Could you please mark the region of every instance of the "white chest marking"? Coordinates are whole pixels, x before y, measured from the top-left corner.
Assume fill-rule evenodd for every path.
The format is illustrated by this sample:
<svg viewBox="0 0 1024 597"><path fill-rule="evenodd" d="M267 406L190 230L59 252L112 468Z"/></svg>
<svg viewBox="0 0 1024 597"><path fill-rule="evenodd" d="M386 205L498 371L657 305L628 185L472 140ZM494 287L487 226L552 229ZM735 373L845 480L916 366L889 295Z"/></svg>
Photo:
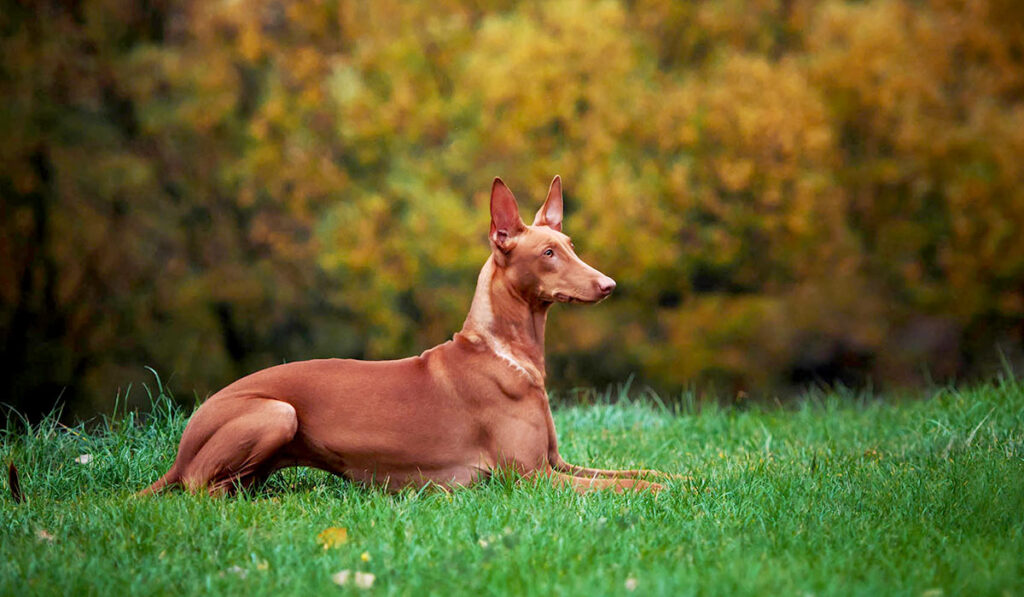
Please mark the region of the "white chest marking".
<svg viewBox="0 0 1024 597"><path fill-rule="evenodd" d="M493 352L515 370L528 378L531 382L535 381L533 375L522 365L520 361L516 360L506 346L496 341L489 342L489 344Z"/></svg>

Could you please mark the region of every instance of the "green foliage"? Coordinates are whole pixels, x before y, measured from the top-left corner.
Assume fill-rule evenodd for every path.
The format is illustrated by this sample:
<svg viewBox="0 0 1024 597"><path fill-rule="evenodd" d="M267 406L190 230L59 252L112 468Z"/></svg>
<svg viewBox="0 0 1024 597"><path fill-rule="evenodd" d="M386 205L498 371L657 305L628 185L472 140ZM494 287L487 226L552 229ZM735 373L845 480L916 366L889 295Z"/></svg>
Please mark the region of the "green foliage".
<svg viewBox="0 0 1024 597"><path fill-rule="evenodd" d="M851 395L811 394L788 410L702 408L698 413L612 393L609 403L555 410L563 452L569 461L611 467L643 465L687 474L658 495L576 494L544 484L501 479L449 494L407 491L394 496L358 487L314 470L292 469L273 475L266 490L223 500L174 493L144 499L132 496L168 467L187 414L160 397L149 418L113 417L94 429L62 427L53 417L28 430L14 425L0 436L0 462L14 461L20 468L27 502L15 506L3 486L0 511L0 594L34 595L185 594L307 594L337 591L330 576L344 568L375 574L373 592L392 594L454 594L623 595L634 578L637 594L1000 595L1024 591L1024 492L1024 389L1019 382L1005 381L961 391L944 389L925 399L894 403ZM346 529L347 542L325 550L316 537L332 526ZM82 453L93 456L87 465L74 462Z"/></svg>
<svg viewBox="0 0 1024 597"><path fill-rule="evenodd" d="M876 0L867 2L607 1L500 2L286 1L143 3L85 0L73 4L5 2L0 14L0 136L0 376L11 382L4 399L37 418L62 394L82 413L100 409L117 384L141 380L149 363L202 396L246 372L284 360L326 356L385 358L409 355L446 339L464 318L477 270L486 258L486 192L491 176L503 175L531 211L553 173L567 182L567 226L585 258L619 281L617 295L596 309L557 310L548 336L554 387L606 383L632 373L657 387L776 392L814 380L901 385L976 372L999 341L1020 344L1024 314L1024 47L1024 14L1019 3Z"/></svg>

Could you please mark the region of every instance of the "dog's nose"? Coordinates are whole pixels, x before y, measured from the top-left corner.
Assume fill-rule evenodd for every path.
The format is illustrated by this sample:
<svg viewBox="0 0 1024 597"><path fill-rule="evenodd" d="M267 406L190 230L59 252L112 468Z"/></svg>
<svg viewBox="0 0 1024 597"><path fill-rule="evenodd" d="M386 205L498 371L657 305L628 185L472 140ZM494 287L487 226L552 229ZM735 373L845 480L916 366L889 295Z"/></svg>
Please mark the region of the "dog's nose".
<svg viewBox="0 0 1024 597"><path fill-rule="evenodd" d="M612 278L605 276L603 276L597 280L597 284L600 292L604 296L610 295L616 286L616 282Z"/></svg>

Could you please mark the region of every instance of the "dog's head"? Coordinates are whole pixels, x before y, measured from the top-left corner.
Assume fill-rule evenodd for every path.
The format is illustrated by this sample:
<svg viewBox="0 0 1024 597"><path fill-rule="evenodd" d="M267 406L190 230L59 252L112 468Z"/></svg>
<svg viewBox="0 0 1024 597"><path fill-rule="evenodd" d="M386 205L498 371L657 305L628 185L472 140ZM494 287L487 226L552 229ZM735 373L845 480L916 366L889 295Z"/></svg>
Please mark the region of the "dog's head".
<svg viewBox="0 0 1024 597"><path fill-rule="evenodd" d="M520 217L516 200L512 193L499 177L494 179L490 199L490 242L495 264L514 288L527 300L541 303L564 302L596 303L610 295L616 285L612 279L581 260L576 254L571 240L562 230L563 199L560 177L555 176L550 186L545 202L537 213L532 225L525 225Z"/></svg>

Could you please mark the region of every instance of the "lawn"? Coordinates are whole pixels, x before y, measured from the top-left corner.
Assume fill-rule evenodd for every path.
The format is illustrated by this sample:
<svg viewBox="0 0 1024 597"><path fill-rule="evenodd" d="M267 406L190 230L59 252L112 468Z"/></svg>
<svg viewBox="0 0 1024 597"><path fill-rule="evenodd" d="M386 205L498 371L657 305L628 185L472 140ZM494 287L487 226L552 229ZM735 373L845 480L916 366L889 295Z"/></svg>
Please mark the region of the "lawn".
<svg viewBox="0 0 1024 597"><path fill-rule="evenodd" d="M133 497L170 465L186 415L161 397L152 416L122 415L93 427L64 428L51 420L29 430L10 424L0 446L0 458L17 464L26 501L16 505L3 483L0 510L0 594L13 595L237 594L242 595L381 594L690 595L1024 595L1024 382L1005 379L969 389L938 389L924 396L870 398L813 392L793 408L669 409L650 399L623 399L555 410L563 455L572 463L612 467L646 466L686 474L659 495L594 493L582 496L546 485L501 478L452 494L407 491L396 496L362 488L315 471L294 469L276 474L262 491L223 500L173 493L151 498ZM375 575L368 590L355 585L356 571ZM326 548L322 531L345 528ZM331 580L342 569L352 571L344 587Z"/></svg>

